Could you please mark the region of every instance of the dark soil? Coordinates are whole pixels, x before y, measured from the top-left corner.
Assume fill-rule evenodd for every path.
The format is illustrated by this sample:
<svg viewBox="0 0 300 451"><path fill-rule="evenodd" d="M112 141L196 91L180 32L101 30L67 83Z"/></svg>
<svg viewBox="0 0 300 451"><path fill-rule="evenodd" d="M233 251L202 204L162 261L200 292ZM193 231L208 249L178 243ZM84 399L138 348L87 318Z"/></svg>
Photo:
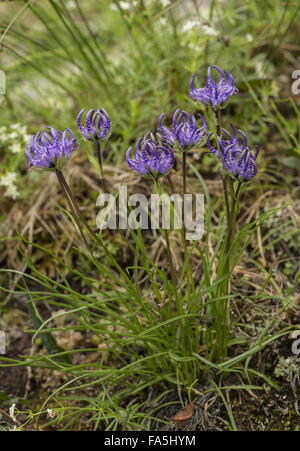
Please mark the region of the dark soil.
<svg viewBox="0 0 300 451"><path fill-rule="evenodd" d="M16 398L23 398L26 394L26 386L28 378L28 369L25 367L10 367L6 368L0 368L0 392L4 392L7 395ZM10 349L9 358L14 358L19 359L21 355L29 355L31 344L31 337L20 329L14 328L7 333L7 345ZM0 407L1 405L1 399L0 401Z"/></svg>

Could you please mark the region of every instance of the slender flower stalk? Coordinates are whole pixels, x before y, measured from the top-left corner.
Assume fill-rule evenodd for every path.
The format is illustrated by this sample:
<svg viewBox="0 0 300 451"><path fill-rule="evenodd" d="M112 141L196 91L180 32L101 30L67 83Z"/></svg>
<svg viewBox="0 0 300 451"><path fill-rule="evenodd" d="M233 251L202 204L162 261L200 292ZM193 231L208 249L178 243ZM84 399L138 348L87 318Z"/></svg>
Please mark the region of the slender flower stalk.
<svg viewBox="0 0 300 451"><path fill-rule="evenodd" d="M233 181L228 179L228 175L224 172L224 168L234 177L240 180L251 179L255 174L255 158L248 149L246 152L236 152L238 145L234 136L234 142L227 143L223 142L221 137L222 133L220 108L223 108L230 97L238 92L232 74L223 70L215 65L208 67L207 75L203 88L196 88L195 82L198 74L193 75L190 85L190 94L192 98L204 104L207 104L213 112L215 120L215 136L217 143L217 148L213 148L210 142L210 137L212 134L209 135L207 147L216 155L221 163L221 172L224 194L227 223L227 235L224 246L224 254L220 257L221 264L219 265L218 276L222 280L219 285L219 291L218 296L222 297L228 295L229 289L229 253L231 241L233 234L232 206L230 204L228 189L228 181L232 188ZM228 309L227 300L223 300L212 307L212 313L216 323L216 329L218 340L218 350L219 358L223 359L226 355L227 350L226 345L229 331L228 316ZM217 74L217 78L213 78L213 71ZM223 267L224 260L226 262Z"/></svg>
<svg viewBox="0 0 300 451"><path fill-rule="evenodd" d="M232 134L222 127L220 110L215 110L211 107L215 123L215 132L208 135L207 146L211 153L217 157L220 163L226 211L226 217L227 229L222 252L221 252L217 274L219 281L217 292L218 298L224 298L230 294L230 279L231 273L230 256L231 248L236 232L236 223L238 211L238 201L243 183L251 181L255 176L257 172L256 161L258 153L257 147L253 154L248 146L248 140L246 134L241 130L231 125ZM230 329L228 300L227 298L217 303L213 306L213 317L215 318L218 341L218 356L222 361L226 356ZM213 134L217 145L212 145L211 138Z"/></svg>
<svg viewBox="0 0 300 451"><path fill-rule="evenodd" d="M169 264L170 266L170 270L171 278L175 291L176 289L177 283L177 279L175 270L173 262L172 254L169 237L169 231L165 228L163 231L166 244L168 259ZM156 192L161 195L162 194L162 190L160 182L158 178L157 177L154 181L156 189ZM175 293L177 299L177 290Z"/></svg>
<svg viewBox="0 0 300 451"><path fill-rule="evenodd" d="M88 247L88 244L85 236L83 231L82 222L82 216L74 198L72 195L68 185L63 174L61 170L57 169L56 174L64 195L71 210L73 217L80 232L80 234L86 246Z"/></svg>
<svg viewBox="0 0 300 451"><path fill-rule="evenodd" d="M201 141L206 136L207 130L207 123L205 118L200 113L198 116L201 120L202 123L200 128L194 115L183 110L177 109L173 116L171 128L166 127L163 123L165 116L165 112L160 116L158 121L159 129L164 141L181 151L182 155L182 200L184 201L187 190L187 151L196 145L199 145ZM188 255L188 247L186 238L185 217L185 210L183 207L183 220L182 241L185 255ZM194 283L190 261L188 261L187 270L187 287L189 293L191 285L194 288Z"/></svg>
<svg viewBox="0 0 300 451"><path fill-rule="evenodd" d="M177 109L173 116L171 128L166 127L163 123L165 116L165 112L160 116L158 122L159 126L159 130L164 141L175 148L178 147L182 154L182 161L183 171L182 175L183 179L183 187L182 192L183 200L186 193L186 179L187 175L186 158L187 158L186 153L189 149L200 143L201 140L206 136L207 130L207 123L204 117L200 114L198 115L202 122L201 127L198 127L197 121L194 115L183 110Z"/></svg>
<svg viewBox="0 0 300 451"><path fill-rule="evenodd" d="M129 148L126 154L126 160L129 168L137 172L142 175L150 177L153 179L157 192L161 195L161 186L159 181L160 177L167 175L174 165L175 161L173 150L169 143L165 142L159 133L155 135L151 132L147 132L145 136L138 139L135 148L134 158L131 158L132 151L132 147ZM174 289L177 285L176 274L174 267L170 243L168 230L164 229L164 233L171 276Z"/></svg>
<svg viewBox="0 0 300 451"><path fill-rule="evenodd" d="M99 244L108 258L119 273L124 277L125 281L131 285L133 285L125 271L123 270L107 247L103 242L103 241L91 228L83 216L70 189L70 188L61 170L57 170L56 173L64 194L71 210L75 221L77 225L81 235L87 247L88 247L87 241L83 232L83 226L85 227L94 243Z"/></svg>
<svg viewBox="0 0 300 451"><path fill-rule="evenodd" d="M177 280L176 273L174 267L171 249L169 237L169 232L166 228L164 231L165 242L166 240L166 245L168 256L168 261L169 259L171 277L174 288L176 289L177 284Z"/></svg>
<svg viewBox="0 0 300 451"><path fill-rule="evenodd" d="M211 146L210 148L210 138L212 134L213 133L209 134L207 142L207 146L213 153L219 157L220 157L221 153L221 148L219 140L219 138L221 135L222 126L221 121L221 111L219 110L215 110L212 108L213 113L215 118L216 128L216 135L215 133L217 144L217 149L214 153ZM230 225L230 207L229 203L228 184L227 176L224 173L222 166L221 167L221 174L225 203L227 222L227 230L229 229Z"/></svg>
<svg viewBox="0 0 300 451"><path fill-rule="evenodd" d="M182 178L183 184L182 188L183 210L183 221L182 238L182 242L185 256L187 256L188 260L187 268L186 273L186 277L188 296L190 293L190 286L194 290L195 285L190 258L188 251L188 244L186 239L185 212L184 204L185 194L187 194L187 151L182 151Z"/></svg>
<svg viewBox="0 0 300 451"><path fill-rule="evenodd" d="M229 194L228 189L228 177L221 164L220 166L225 204L226 218L226 235L221 253L217 270L217 277L220 281L217 286L217 291L216 296L221 299L210 308L215 327L217 335L217 345L216 349L220 360L224 360L227 354L227 345L230 325L228 315L228 298L222 299L229 295L229 282L230 278L229 269L229 257L230 243L229 238L232 234L231 211ZM215 122L215 127L214 134L217 144L217 148L212 150L212 145L210 148L210 138L213 134L212 132L208 138L207 146L211 152L221 160L221 148L219 138L221 134L221 116L220 111L215 110L211 105L210 109Z"/></svg>
<svg viewBox="0 0 300 451"><path fill-rule="evenodd" d="M101 182L103 185L104 176L102 160L102 156L101 145L100 140L96 139L95 143L96 155L97 158L100 171L101 177L102 182Z"/></svg>
<svg viewBox="0 0 300 451"><path fill-rule="evenodd" d="M167 177L168 181L172 194L175 194L175 189L174 184L172 178L170 174L167 174Z"/></svg>
<svg viewBox="0 0 300 451"><path fill-rule="evenodd" d="M162 124L165 117L165 112L159 118L159 129L164 141L172 146L178 146L182 153L183 175L183 191L182 189L183 200L186 193L186 178L187 174L186 159L186 151L191 148L200 143L201 139L205 137L207 130L207 123L204 117L200 114L198 115L202 121L201 127L198 127L196 119L194 115L183 110L177 109L173 116L172 125L171 129Z"/></svg>

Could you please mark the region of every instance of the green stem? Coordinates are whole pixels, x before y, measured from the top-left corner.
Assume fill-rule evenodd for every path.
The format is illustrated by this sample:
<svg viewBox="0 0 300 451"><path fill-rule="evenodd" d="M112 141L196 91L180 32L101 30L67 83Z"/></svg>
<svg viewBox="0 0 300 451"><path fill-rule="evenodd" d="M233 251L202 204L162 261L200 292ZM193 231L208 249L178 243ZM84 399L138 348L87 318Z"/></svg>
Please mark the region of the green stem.
<svg viewBox="0 0 300 451"><path fill-rule="evenodd" d="M175 291L176 290L177 280L173 262L169 237L169 233L167 229L164 229L164 236L165 238L167 251L168 259L170 267L170 271L172 282L174 286ZM162 191L160 183L158 179L154 179L157 193L161 195Z"/></svg>
<svg viewBox="0 0 300 451"><path fill-rule="evenodd" d="M175 194L175 188L171 177L169 173L167 176L167 177L171 190L172 194Z"/></svg>
<svg viewBox="0 0 300 451"><path fill-rule="evenodd" d="M186 156L186 151L182 151L182 155L183 173L183 185L182 196L184 201L184 196L186 193L186 185L187 169L186 160L187 154Z"/></svg>
<svg viewBox="0 0 300 451"><path fill-rule="evenodd" d="M61 170L56 170L56 174L60 183L66 198L71 209L75 220L78 227L86 245L89 246L83 233L82 224L83 224L89 233L94 242L101 245L101 247L106 255L110 260L112 264L124 278L126 282L130 284L134 288L135 288L130 279L126 273L121 267L111 253L108 248L91 228L85 220L74 198L65 178Z"/></svg>
<svg viewBox="0 0 300 451"><path fill-rule="evenodd" d="M240 180L237 185L237 187L235 191L233 186L232 199L231 218L231 227L229 239L229 243L233 240L236 232L236 223L238 211L237 205L238 207L239 196L241 191L242 183Z"/></svg>
<svg viewBox="0 0 300 451"><path fill-rule="evenodd" d="M227 232L230 227L231 219L231 214L229 200L227 184L227 180L226 177L222 171L221 173L223 188L224 196L226 209L227 227ZM228 249L227 250L228 252Z"/></svg>
<svg viewBox="0 0 300 451"><path fill-rule="evenodd" d="M217 127L216 132L217 130L217 135L220 136L221 134L221 112L219 108L218 110L214 110L215 115L216 119Z"/></svg>
<svg viewBox="0 0 300 451"><path fill-rule="evenodd" d="M61 182L62 182L69 197L72 203L77 215L81 222L85 227L88 231L93 238L95 235L95 233L88 224L84 218L81 211L78 206L76 201L64 176L62 172L60 171L59 170L60 174Z"/></svg>
<svg viewBox="0 0 300 451"><path fill-rule="evenodd" d="M96 152L96 156L98 161L101 177L100 181L101 187L104 191L104 176L102 160L102 153L101 149L100 140L98 139L97 138L95 144Z"/></svg>
<svg viewBox="0 0 300 451"><path fill-rule="evenodd" d="M169 238L169 233L167 229L164 229L164 234L166 243L168 258L170 266L171 279L175 289L176 289L176 287L177 281L174 267L173 262L171 251L171 248Z"/></svg>
<svg viewBox="0 0 300 451"><path fill-rule="evenodd" d="M74 199L70 191L69 190L67 183L62 172L62 171L57 169L56 171L56 175L61 186L63 193L72 212L73 217L75 221L80 232L82 238L87 247L88 245L87 241L83 232L83 228L82 228L80 215L78 213L77 208L78 208Z"/></svg>
<svg viewBox="0 0 300 451"><path fill-rule="evenodd" d="M182 239L184 251L185 254L188 259L186 282L187 284L187 291L189 295L190 293L190 287L191 285L194 291L194 280L190 261L190 257L188 253L188 247L186 238L185 215L185 195L187 192L187 152L183 149L182 153L183 177L182 201L183 203L183 220Z"/></svg>
<svg viewBox="0 0 300 451"><path fill-rule="evenodd" d="M221 281L218 286L217 293L217 297L227 296L229 293L229 281L230 277L229 272L230 265L229 258L229 254L232 236L233 233L232 214L228 189L228 181L231 189L232 180L229 180L223 172L223 168L221 168L221 172L226 212L226 224L227 228L224 246L220 258L217 276ZM227 345L229 334L228 305L228 298L219 302L213 306L213 320L214 320L217 337L217 351L219 360L223 361L227 354ZM221 117L220 110L214 110L215 125L217 146L219 155L220 155L220 146L218 138L221 136Z"/></svg>

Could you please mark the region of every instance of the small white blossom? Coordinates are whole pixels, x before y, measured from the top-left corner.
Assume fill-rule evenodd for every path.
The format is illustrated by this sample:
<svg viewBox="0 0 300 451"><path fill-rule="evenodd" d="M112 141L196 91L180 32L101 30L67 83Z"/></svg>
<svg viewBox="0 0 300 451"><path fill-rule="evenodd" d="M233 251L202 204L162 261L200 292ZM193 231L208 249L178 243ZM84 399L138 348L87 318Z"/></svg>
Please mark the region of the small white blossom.
<svg viewBox="0 0 300 451"><path fill-rule="evenodd" d="M203 24L201 28L203 33L206 35L211 36L218 36L218 32L212 27L208 25L204 24Z"/></svg>
<svg viewBox="0 0 300 451"><path fill-rule="evenodd" d="M21 153L22 153L23 149L23 147L20 143L14 142L11 146L10 148L12 153L16 154Z"/></svg>
<svg viewBox="0 0 300 451"><path fill-rule="evenodd" d="M7 135L7 137L9 140L13 140L18 139L19 135L20 134L15 131Z"/></svg>
<svg viewBox="0 0 300 451"><path fill-rule="evenodd" d="M122 1L119 2L121 8L125 10L129 10L131 6L130 2Z"/></svg>
<svg viewBox="0 0 300 451"><path fill-rule="evenodd" d="M200 25L199 21L194 19L189 19L191 20L186 21L183 26L182 30L184 33L188 32L194 28L195 27Z"/></svg>
<svg viewBox="0 0 300 451"><path fill-rule="evenodd" d="M161 17L159 21L160 23L160 25L165 26L167 23L167 19L163 17Z"/></svg>
<svg viewBox="0 0 300 451"><path fill-rule="evenodd" d="M188 43L187 46L192 49L194 50L192 51L199 52L200 52L202 48L202 47L196 44L190 43Z"/></svg>
<svg viewBox="0 0 300 451"><path fill-rule="evenodd" d="M7 139L7 128L6 126L2 126L1 128L0 126L0 137L1 141L6 141Z"/></svg>
<svg viewBox="0 0 300 451"><path fill-rule="evenodd" d="M13 124L9 127L13 130L18 130L21 126L21 124L19 123L14 123L16 124Z"/></svg>
<svg viewBox="0 0 300 451"><path fill-rule="evenodd" d="M54 413L52 409L47 409L47 413L49 417L49 418L53 419L56 418L56 414Z"/></svg>
<svg viewBox="0 0 300 451"><path fill-rule="evenodd" d="M16 123L18 124L14 124L9 127L5 126L0 127L0 140L5 143L12 141L15 142L20 140L24 141L28 140L29 135L27 133L27 126Z"/></svg>
<svg viewBox="0 0 300 451"><path fill-rule="evenodd" d="M131 8L137 5L138 1L136 0L132 0L131 2L127 1L120 1L119 4L120 8L127 11ZM114 11L119 11L118 6L113 3L112 2L109 6L110 9Z"/></svg>
<svg viewBox="0 0 300 451"><path fill-rule="evenodd" d="M10 197L15 200L19 197L19 193L16 185L15 184L16 179L18 175L14 172L8 172L7 174L0 177L0 185L5 187L6 189L5 195L6 197Z"/></svg>
<svg viewBox="0 0 300 451"><path fill-rule="evenodd" d="M27 126L21 126L19 129L19 134L21 135L25 135L27 132Z"/></svg>
<svg viewBox="0 0 300 451"><path fill-rule="evenodd" d="M69 0L67 3L67 7L72 10L76 9L77 7L76 2L72 0Z"/></svg>
<svg viewBox="0 0 300 451"><path fill-rule="evenodd" d="M15 172L8 172L6 175L1 177L1 183L3 186L7 186L12 183L15 182L17 175Z"/></svg>
<svg viewBox="0 0 300 451"><path fill-rule="evenodd" d="M201 23L200 21L195 19L191 19L184 23L182 30L184 34L185 33L186 33L193 29L197 27L201 30L202 33L208 36L218 36L218 32L212 27L206 24Z"/></svg>
<svg viewBox="0 0 300 451"><path fill-rule="evenodd" d="M32 136L33 135L25 134L24 134L23 138L26 143L28 143Z"/></svg>

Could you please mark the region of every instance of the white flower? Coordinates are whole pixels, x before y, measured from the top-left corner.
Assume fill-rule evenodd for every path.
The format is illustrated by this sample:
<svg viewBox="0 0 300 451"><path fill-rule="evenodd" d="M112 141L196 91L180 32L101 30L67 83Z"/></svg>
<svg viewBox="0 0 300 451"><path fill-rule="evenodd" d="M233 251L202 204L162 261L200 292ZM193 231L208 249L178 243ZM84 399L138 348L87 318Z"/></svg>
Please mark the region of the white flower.
<svg viewBox="0 0 300 451"><path fill-rule="evenodd" d="M1 141L6 141L7 139L7 128L6 126L2 126L1 128L0 126L0 137Z"/></svg>
<svg viewBox="0 0 300 451"><path fill-rule="evenodd" d="M137 5L138 1L136 0L132 0L131 2L125 1L120 1L119 4L120 8L124 10L130 10L130 8L134 7ZM110 9L114 11L119 11L119 8L113 3L112 2L109 6Z"/></svg>
<svg viewBox="0 0 300 451"><path fill-rule="evenodd" d="M8 172L7 174L0 177L0 185L5 187L6 189L5 195L6 197L10 197L14 200L18 198L19 194L17 187L15 183L17 176L18 175L14 172Z"/></svg>
<svg viewBox="0 0 300 451"><path fill-rule="evenodd" d="M260 60L258 61L256 61L254 65L257 76L261 78L264 78L265 75L264 70L264 62Z"/></svg>
<svg viewBox="0 0 300 451"><path fill-rule="evenodd" d="M33 135L25 134L24 134L23 138L26 143L28 143L30 140L32 136Z"/></svg>
<svg viewBox="0 0 300 451"><path fill-rule="evenodd" d="M161 5L165 8L166 7L170 5L171 1L169 0L160 0Z"/></svg>
<svg viewBox="0 0 300 451"><path fill-rule="evenodd" d="M10 148L12 153L16 154L21 153L22 153L23 149L23 147L20 143L14 142L11 146Z"/></svg>
<svg viewBox="0 0 300 451"><path fill-rule="evenodd" d="M184 23L182 30L185 33L189 31L195 27L200 25L199 21L194 19L191 19Z"/></svg>
<svg viewBox="0 0 300 451"><path fill-rule="evenodd" d="M119 2L121 8L125 10L131 9L130 8L130 2L122 1Z"/></svg>
<svg viewBox="0 0 300 451"><path fill-rule="evenodd" d="M8 172L8 173L0 178L1 184L1 185L6 186L7 186L12 183L15 182L17 175L15 172Z"/></svg>
<svg viewBox="0 0 300 451"><path fill-rule="evenodd" d="M19 134L21 135L25 135L27 132L27 126L21 126L19 129Z"/></svg>
<svg viewBox="0 0 300 451"><path fill-rule="evenodd" d="M201 28L203 33L209 36L218 36L218 32L212 27L208 25L204 24L203 24Z"/></svg>
<svg viewBox="0 0 300 451"><path fill-rule="evenodd" d="M17 421L16 419L15 412L16 404L14 404L10 407L9 411L9 415L11 419L15 422Z"/></svg>
<svg viewBox="0 0 300 451"><path fill-rule="evenodd" d="M49 418L53 419L56 418L56 414L54 413L52 409L47 409L47 413L49 417Z"/></svg>
<svg viewBox="0 0 300 451"><path fill-rule="evenodd" d="M187 44L188 48L189 48L196 52L200 52L202 48L202 47L196 44L190 43Z"/></svg>
<svg viewBox="0 0 300 451"><path fill-rule="evenodd" d="M160 25L165 26L166 26L167 22L167 19L165 17L161 17L159 21L160 23Z"/></svg>
<svg viewBox="0 0 300 451"><path fill-rule="evenodd" d="M19 137L19 133L18 133L15 131L7 135L7 138L11 140L14 140L18 138Z"/></svg>
<svg viewBox="0 0 300 451"><path fill-rule="evenodd" d="M9 127L4 126L0 127L0 140L5 142L10 141L18 141L21 139L27 140L28 138L27 130L27 126L23 125L19 123L15 123L17 124L13 124ZM18 152L13 150L14 154Z"/></svg>
<svg viewBox="0 0 300 451"><path fill-rule="evenodd" d="M19 194L17 187L14 185L10 185L12 186L8 187L5 193L5 196L8 197L13 198L11 199L16 200L19 196L20 192Z"/></svg>
<svg viewBox="0 0 300 451"><path fill-rule="evenodd" d="M73 10L77 8L76 2L72 0L70 0L67 2L67 6L68 8Z"/></svg>
<svg viewBox="0 0 300 451"><path fill-rule="evenodd" d="M191 19L184 23L182 30L184 34L188 32L194 28L198 27L201 31L204 34L210 36L217 36L218 34L217 30L216 30L212 27L206 24L202 24L199 20Z"/></svg>
<svg viewBox="0 0 300 451"><path fill-rule="evenodd" d="M9 127L13 130L18 130L21 126L21 124L19 123L14 123L16 124L13 124Z"/></svg>

